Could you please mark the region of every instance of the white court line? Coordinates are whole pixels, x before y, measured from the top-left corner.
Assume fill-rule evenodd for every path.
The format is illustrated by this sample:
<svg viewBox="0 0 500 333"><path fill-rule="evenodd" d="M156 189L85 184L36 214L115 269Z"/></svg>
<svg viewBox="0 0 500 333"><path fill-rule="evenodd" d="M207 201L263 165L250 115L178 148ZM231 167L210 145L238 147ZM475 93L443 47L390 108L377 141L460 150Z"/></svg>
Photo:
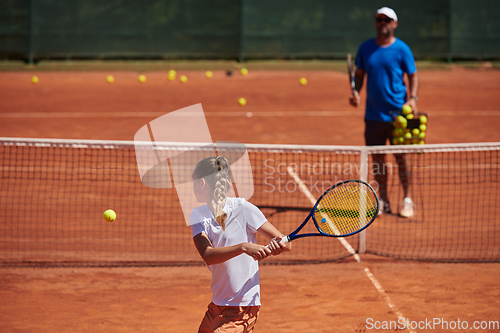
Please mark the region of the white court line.
<svg viewBox="0 0 500 333"><path fill-rule="evenodd" d="M384 299L388 305L391 310L395 313L399 320L406 322L406 319L391 299L380 283L369 269L369 268L364 265L363 264L365 273L377 290ZM308 189L304 182L293 169L292 167L288 166L287 170L294 180L298 183L299 187L313 205L316 203L316 199ZM349 253L354 256L355 261L361 264L361 259L350 244L345 238L341 237L337 237L337 238ZM410 329L410 333L414 333L416 332Z"/></svg>
<svg viewBox="0 0 500 333"><path fill-rule="evenodd" d="M0 113L0 118L120 118L143 117L159 117L170 112L7 112L5 113ZM205 112L205 117L241 117L245 118L260 117L298 117L302 116L313 117L329 117L352 116L363 116L365 111L261 111L257 112L233 111L223 111L219 112ZM437 117L463 116L467 117L474 116L500 116L500 111L426 111L430 113L432 118ZM189 112L185 112L181 116L190 117Z"/></svg>

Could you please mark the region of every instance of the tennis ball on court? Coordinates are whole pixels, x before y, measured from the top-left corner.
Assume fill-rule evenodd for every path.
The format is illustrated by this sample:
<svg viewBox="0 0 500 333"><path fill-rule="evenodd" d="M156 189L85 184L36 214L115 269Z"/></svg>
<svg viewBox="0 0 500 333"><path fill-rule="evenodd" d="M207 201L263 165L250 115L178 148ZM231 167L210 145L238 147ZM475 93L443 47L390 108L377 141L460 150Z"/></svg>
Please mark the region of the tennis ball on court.
<svg viewBox="0 0 500 333"><path fill-rule="evenodd" d="M109 83L113 83L114 81L114 77L112 75L108 75L106 79L107 82Z"/></svg>
<svg viewBox="0 0 500 333"><path fill-rule="evenodd" d="M242 106L246 105L246 99L244 98L239 98L238 103Z"/></svg>
<svg viewBox="0 0 500 333"><path fill-rule="evenodd" d="M108 222L113 222L116 218L117 217L115 212L113 210L109 209L105 211L103 215L105 221Z"/></svg>
<svg viewBox="0 0 500 333"><path fill-rule="evenodd" d="M412 109L410 105L404 105L402 109L402 113L405 115L407 115L411 113L412 113Z"/></svg>
<svg viewBox="0 0 500 333"><path fill-rule="evenodd" d="M242 75L247 75L248 73L248 69L244 68L243 67L240 71Z"/></svg>
<svg viewBox="0 0 500 333"><path fill-rule="evenodd" d="M422 124L426 124L427 122L427 117L425 115L421 115L419 119L420 119L420 123Z"/></svg>
<svg viewBox="0 0 500 333"><path fill-rule="evenodd" d="M39 82L39 78L37 76L33 76L31 80L31 82L35 84Z"/></svg>
<svg viewBox="0 0 500 333"><path fill-rule="evenodd" d="M170 73L168 76L169 81L170 80L171 81L175 80L176 76L175 74L171 75Z"/></svg>
<svg viewBox="0 0 500 333"><path fill-rule="evenodd" d="M168 75L170 76L174 76L175 78L176 74L176 71L174 70L169 70Z"/></svg>
<svg viewBox="0 0 500 333"><path fill-rule="evenodd" d="M144 75L139 75L138 80L142 83L144 83L146 80L146 76Z"/></svg>
<svg viewBox="0 0 500 333"><path fill-rule="evenodd" d="M307 83L307 79L305 78L301 78L299 81L301 85L306 85Z"/></svg>
<svg viewBox="0 0 500 333"><path fill-rule="evenodd" d="M425 124L421 124L419 127L419 129L421 132L425 132L426 130L426 125Z"/></svg>
<svg viewBox="0 0 500 333"><path fill-rule="evenodd" d="M206 71L205 76L208 78L212 78L213 77L213 73L210 71Z"/></svg>
<svg viewBox="0 0 500 333"><path fill-rule="evenodd" d="M412 135L417 136L420 134L420 130L418 128L414 128L412 131Z"/></svg>
<svg viewBox="0 0 500 333"><path fill-rule="evenodd" d="M183 83L186 83L188 79L187 78L185 75L181 75L180 77L180 81Z"/></svg>

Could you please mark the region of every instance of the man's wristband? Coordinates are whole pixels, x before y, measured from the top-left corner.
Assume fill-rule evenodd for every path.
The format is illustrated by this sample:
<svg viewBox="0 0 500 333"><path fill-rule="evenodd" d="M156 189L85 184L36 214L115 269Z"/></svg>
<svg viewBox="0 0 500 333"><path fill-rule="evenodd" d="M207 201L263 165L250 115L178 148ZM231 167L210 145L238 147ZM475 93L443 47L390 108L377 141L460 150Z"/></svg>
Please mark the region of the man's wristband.
<svg viewBox="0 0 500 333"><path fill-rule="evenodd" d="M411 99L414 99L417 103L418 101L418 97L416 96L411 96Z"/></svg>

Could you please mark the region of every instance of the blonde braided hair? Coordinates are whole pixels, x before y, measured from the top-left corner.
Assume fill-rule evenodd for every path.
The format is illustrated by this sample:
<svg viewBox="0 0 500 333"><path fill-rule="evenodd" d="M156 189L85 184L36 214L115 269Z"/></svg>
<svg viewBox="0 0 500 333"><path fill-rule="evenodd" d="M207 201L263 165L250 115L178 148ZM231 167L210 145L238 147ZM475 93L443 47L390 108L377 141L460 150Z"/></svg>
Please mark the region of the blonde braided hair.
<svg viewBox="0 0 500 333"><path fill-rule="evenodd" d="M227 193L231 186L231 179L229 171L229 167L227 159L219 156L220 157L210 157L204 159L197 164L193 173L193 179L203 178L206 180L207 184L213 191L212 206L216 208L214 213L217 223L225 230L227 215L223 210L224 201L227 197Z"/></svg>

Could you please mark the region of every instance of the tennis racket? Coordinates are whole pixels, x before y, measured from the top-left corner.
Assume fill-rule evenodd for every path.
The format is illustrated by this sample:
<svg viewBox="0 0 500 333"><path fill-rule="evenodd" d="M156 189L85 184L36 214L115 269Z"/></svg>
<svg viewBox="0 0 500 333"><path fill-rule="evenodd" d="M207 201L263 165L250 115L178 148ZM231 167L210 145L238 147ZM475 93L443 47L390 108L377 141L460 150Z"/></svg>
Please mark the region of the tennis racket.
<svg viewBox="0 0 500 333"><path fill-rule="evenodd" d="M309 214L299 227L289 235L282 238L281 242L286 243L299 238L313 236L346 237L358 233L368 227L375 219L379 210L379 200L373 188L366 182L359 180L348 180L337 184L326 190L317 201ZM311 219L312 219L319 233L311 233L297 234L307 223Z"/></svg>
<svg viewBox="0 0 500 333"><path fill-rule="evenodd" d="M353 94L355 93L355 75L353 63L351 54L348 54L347 57L347 66L349 78L350 83Z"/></svg>

